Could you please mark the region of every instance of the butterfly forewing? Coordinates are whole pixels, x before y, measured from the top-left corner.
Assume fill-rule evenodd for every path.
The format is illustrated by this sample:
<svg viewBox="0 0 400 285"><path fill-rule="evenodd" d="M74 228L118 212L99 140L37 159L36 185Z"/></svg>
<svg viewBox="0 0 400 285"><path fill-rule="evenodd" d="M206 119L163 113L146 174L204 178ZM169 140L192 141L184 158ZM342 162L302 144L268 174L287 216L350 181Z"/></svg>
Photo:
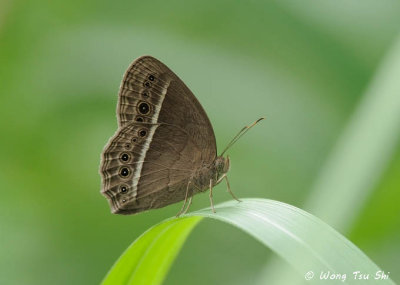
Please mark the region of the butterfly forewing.
<svg viewBox="0 0 400 285"><path fill-rule="evenodd" d="M216 146L214 133L210 121L200 104L185 84L167 67L159 61L149 56L145 56L134 61L126 72L120 88L117 110L119 129L104 149L101 170L103 181L102 191L110 201L113 213L129 214L174 203L184 199L187 185L194 173L202 166L213 162L216 156ZM124 155L129 150L129 159Z"/></svg>

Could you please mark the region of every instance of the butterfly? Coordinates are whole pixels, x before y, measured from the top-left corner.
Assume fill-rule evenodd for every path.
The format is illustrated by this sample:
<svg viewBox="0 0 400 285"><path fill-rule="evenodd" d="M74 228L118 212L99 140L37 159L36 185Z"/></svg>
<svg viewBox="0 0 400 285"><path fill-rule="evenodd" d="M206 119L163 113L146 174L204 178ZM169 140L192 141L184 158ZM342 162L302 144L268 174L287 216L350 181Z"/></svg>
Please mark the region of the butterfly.
<svg viewBox="0 0 400 285"><path fill-rule="evenodd" d="M133 61L125 73L120 87L117 108L118 129L106 145L101 155L100 174L102 178L102 187L101 192L108 200L113 214L133 214L156 208L160 208L184 200L182 207L177 216L187 211L195 194L208 190L212 210L215 212L213 201L213 187L222 181L226 181L228 190L234 199L238 200L231 190L227 176L230 166L229 157L222 156L226 150L242 135L254 125L263 118L258 120L250 126L244 127L234 138L224 151L218 157L214 132L206 113L197 99L179 77L160 61L150 56L143 56Z"/></svg>

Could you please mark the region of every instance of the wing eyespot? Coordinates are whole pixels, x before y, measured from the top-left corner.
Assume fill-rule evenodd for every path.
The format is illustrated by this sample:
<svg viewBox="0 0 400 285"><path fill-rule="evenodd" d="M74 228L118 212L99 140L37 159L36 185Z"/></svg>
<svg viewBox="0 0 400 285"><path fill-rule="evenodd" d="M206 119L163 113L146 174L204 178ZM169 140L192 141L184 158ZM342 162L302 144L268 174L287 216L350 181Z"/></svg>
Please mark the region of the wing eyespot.
<svg viewBox="0 0 400 285"><path fill-rule="evenodd" d="M147 92L146 91L142 93L142 95L144 98L148 98L149 96Z"/></svg>
<svg viewBox="0 0 400 285"><path fill-rule="evenodd" d="M119 172L120 177L125 178L129 177L129 176L131 172L129 168L127 167L122 167Z"/></svg>
<svg viewBox="0 0 400 285"><path fill-rule="evenodd" d="M147 130L145 129L140 129L138 132L139 136L141 137L145 137L147 134Z"/></svg>
<svg viewBox="0 0 400 285"><path fill-rule="evenodd" d="M124 162L128 162L130 159L130 155L127 153L122 153L120 157L121 161Z"/></svg>
<svg viewBox="0 0 400 285"><path fill-rule="evenodd" d="M148 78L150 81L154 81L155 79L154 75L149 75Z"/></svg>
<svg viewBox="0 0 400 285"><path fill-rule="evenodd" d="M126 193L128 191L128 187L125 185L121 185L120 188L120 192L122 193Z"/></svg>
<svg viewBox="0 0 400 285"><path fill-rule="evenodd" d="M130 143L126 143L125 145L124 143L124 147L126 150L130 150L132 146Z"/></svg>
<svg viewBox="0 0 400 285"><path fill-rule="evenodd" d="M140 122L144 122L144 119L142 117L138 116L135 118L135 121Z"/></svg>
<svg viewBox="0 0 400 285"><path fill-rule="evenodd" d="M146 102L140 102L138 105L138 109L139 113L143 114L144 115L145 115L150 113L150 109L151 109L149 104Z"/></svg>
<svg viewBox="0 0 400 285"><path fill-rule="evenodd" d="M143 83L144 87L149 88L152 86L151 82L147 81L146 81Z"/></svg>

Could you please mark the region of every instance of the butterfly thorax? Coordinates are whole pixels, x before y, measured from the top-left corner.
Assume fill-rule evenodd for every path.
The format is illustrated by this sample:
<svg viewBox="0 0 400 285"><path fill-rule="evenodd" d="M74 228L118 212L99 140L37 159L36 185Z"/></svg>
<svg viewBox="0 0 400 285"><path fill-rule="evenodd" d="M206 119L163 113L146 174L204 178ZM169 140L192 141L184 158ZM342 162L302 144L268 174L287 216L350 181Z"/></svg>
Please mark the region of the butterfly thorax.
<svg viewBox="0 0 400 285"><path fill-rule="evenodd" d="M220 178L228 172L230 167L230 162L229 157L218 156L210 165L205 165L194 174L193 179L193 184L201 191L209 190L210 182L211 181L213 187L220 182Z"/></svg>
<svg viewBox="0 0 400 285"><path fill-rule="evenodd" d="M230 167L230 163L229 156L226 157L220 156L216 158L215 163L214 163L217 175L217 180L218 180L229 171Z"/></svg>

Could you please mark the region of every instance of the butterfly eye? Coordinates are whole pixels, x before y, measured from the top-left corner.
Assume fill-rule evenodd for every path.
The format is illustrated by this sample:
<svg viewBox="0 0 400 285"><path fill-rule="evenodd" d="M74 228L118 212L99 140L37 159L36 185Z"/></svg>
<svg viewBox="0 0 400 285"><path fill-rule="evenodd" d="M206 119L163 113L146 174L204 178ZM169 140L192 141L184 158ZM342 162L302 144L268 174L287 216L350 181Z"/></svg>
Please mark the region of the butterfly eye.
<svg viewBox="0 0 400 285"><path fill-rule="evenodd" d="M138 116L137 116L135 120L138 122L143 122L144 120L142 117Z"/></svg>
<svg viewBox="0 0 400 285"><path fill-rule="evenodd" d="M130 158L129 154L125 153L123 153L120 158L121 158L122 161L125 162L129 160Z"/></svg>
<svg viewBox="0 0 400 285"><path fill-rule="evenodd" d="M142 137L145 137L147 135L147 131L144 129L143 129L139 131L139 135Z"/></svg>
<svg viewBox="0 0 400 285"><path fill-rule="evenodd" d="M124 168L121 168L120 172L120 176L125 177L129 176L130 172L128 168L126 167L122 167Z"/></svg>
<svg viewBox="0 0 400 285"><path fill-rule="evenodd" d="M151 83L149 81L145 81L144 84L144 85L146 88L150 88L151 87Z"/></svg>
<svg viewBox="0 0 400 285"><path fill-rule="evenodd" d="M145 102L143 102L139 104L138 109L141 114L148 114L150 110L150 106Z"/></svg>
<svg viewBox="0 0 400 285"><path fill-rule="evenodd" d="M121 186L120 189L121 193L126 193L127 191L127 187L125 186Z"/></svg>
<svg viewBox="0 0 400 285"><path fill-rule="evenodd" d="M153 75L149 75L148 79L151 81L154 81L155 77Z"/></svg>

